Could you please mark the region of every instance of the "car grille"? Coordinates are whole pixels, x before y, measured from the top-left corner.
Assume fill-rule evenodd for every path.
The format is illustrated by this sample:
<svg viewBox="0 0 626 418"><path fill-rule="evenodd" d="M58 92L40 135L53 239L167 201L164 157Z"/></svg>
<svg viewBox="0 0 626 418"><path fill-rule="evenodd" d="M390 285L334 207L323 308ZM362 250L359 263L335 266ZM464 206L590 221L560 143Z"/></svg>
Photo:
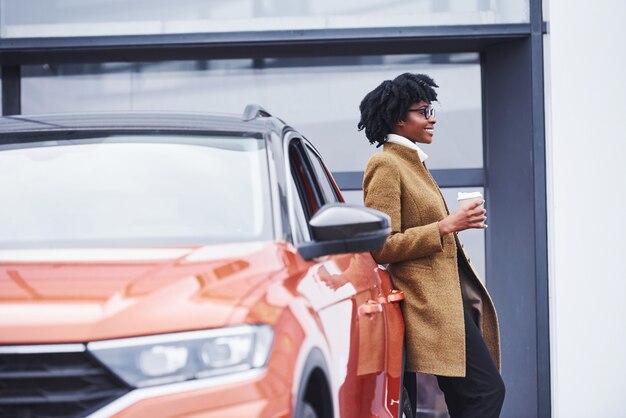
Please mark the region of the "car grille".
<svg viewBox="0 0 626 418"><path fill-rule="evenodd" d="M32 418L83 417L96 410L127 392L131 389L101 365L87 352L13 353L7 353L6 346L0 353L0 418Z"/></svg>

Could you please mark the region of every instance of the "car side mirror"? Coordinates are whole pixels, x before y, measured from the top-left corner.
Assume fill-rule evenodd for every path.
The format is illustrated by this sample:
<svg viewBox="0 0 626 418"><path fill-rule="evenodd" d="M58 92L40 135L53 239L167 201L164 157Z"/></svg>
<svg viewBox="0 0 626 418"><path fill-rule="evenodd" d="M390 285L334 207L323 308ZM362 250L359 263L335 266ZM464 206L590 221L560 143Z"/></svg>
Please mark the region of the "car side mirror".
<svg viewBox="0 0 626 418"><path fill-rule="evenodd" d="M369 208L341 203L329 203L319 209L309 222L311 229L313 241L304 243L298 246L298 250L303 258L310 259L326 255L345 253L368 252L381 248L384 244L391 231L389 216L382 212Z"/></svg>

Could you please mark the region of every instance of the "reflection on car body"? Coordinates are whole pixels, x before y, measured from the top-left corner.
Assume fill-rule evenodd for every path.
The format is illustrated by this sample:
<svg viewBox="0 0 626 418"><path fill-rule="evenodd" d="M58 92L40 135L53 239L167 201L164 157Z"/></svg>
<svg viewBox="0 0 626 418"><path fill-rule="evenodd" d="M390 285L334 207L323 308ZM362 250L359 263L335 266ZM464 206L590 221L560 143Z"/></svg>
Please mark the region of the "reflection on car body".
<svg viewBox="0 0 626 418"><path fill-rule="evenodd" d="M377 211L347 205L315 148L299 133L257 106L249 106L243 117L193 114L130 114L52 115L0 119L0 188L3 192L0 237L0 416L25 417L301 417L400 416L403 322L397 302L403 299L368 253L381 246L389 232L389 218Z"/></svg>

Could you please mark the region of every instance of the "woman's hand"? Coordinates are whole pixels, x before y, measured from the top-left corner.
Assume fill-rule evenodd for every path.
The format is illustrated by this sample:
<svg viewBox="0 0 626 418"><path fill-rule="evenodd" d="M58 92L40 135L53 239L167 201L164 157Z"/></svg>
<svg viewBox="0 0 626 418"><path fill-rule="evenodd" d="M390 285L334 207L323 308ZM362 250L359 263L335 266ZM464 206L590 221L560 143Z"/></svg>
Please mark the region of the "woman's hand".
<svg viewBox="0 0 626 418"><path fill-rule="evenodd" d="M472 228L483 229L488 226L484 223L487 217L485 216L486 210L482 207L484 200L471 203L465 207L461 207L458 211L452 213L445 218L439 221L439 232L441 236L443 236L449 233L461 231Z"/></svg>

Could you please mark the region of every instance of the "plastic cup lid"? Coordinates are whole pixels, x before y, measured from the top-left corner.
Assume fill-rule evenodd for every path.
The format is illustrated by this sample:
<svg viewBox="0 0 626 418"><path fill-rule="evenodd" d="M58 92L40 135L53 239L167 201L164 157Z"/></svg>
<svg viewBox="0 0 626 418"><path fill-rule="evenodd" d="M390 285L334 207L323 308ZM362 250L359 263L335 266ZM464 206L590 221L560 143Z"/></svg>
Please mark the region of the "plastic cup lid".
<svg viewBox="0 0 626 418"><path fill-rule="evenodd" d="M478 198L482 197L482 193L478 191L476 192L458 192L457 200L462 200L467 199Z"/></svg>

